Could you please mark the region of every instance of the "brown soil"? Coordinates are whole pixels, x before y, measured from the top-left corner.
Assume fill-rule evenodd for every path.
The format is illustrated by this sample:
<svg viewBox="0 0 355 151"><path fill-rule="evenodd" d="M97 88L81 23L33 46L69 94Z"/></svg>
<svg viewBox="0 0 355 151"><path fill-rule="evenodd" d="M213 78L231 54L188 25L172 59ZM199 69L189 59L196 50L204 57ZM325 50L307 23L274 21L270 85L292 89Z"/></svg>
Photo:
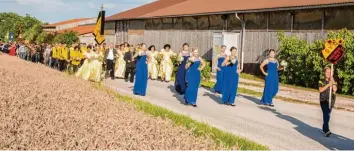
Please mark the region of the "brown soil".
<svg viewBox="0 0 355 151"><path fill-rule="evenodd" d="M136 110L131 106L122 102L115 100L115 98L103 91L94 88L90 82L84 81L37 64L21 60L15 57L11 57L6 55L0 55L0 149L47 149L122 149L126 150L166 149L173 150L182 149L186 150L199 149L216 149L215 143L209 137L197 137L193 135L191 131L181 127L174 126L172 122L158 118L154 118Z"/></svg>

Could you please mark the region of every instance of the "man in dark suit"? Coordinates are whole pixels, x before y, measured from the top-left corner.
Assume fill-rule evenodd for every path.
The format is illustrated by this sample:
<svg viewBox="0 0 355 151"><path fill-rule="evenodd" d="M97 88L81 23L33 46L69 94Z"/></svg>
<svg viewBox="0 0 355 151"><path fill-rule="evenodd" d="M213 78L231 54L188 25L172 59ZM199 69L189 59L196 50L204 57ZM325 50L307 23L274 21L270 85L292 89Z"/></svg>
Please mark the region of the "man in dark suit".
<svg viewBox="0 0 355 151"><path fill-rule="evenodd" d="M135 49L134 48L130 48L130 51L126 52L124 55L124 59L126 63L125 77L124 77L126 82L128 82L128 80L132 83L134 82L135 70L136 66L136 62L134 57L135 53ZM130 79L129 77L130 74Z"/></svg>
<svg viewBox="0 0 355 151"><path fill-rule="evenodd" d="M114 74L115 58L116 60L117 53L116 49L113 48L113 44L110 44L108 49L105 52L104 60L105 58L106 60L106 78L107 78L108 73L113 81L115 79Z"/></svg>

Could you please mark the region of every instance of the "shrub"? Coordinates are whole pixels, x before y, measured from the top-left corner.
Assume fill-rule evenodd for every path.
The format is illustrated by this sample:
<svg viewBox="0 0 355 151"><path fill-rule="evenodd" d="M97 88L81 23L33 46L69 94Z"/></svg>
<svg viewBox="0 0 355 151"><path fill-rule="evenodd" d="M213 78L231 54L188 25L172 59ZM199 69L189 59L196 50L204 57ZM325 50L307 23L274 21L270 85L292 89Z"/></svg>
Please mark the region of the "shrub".
<svg viewBox="0 0 355 151"><path fill-rule="evenodd" d="M280 60L284 60L288 62L287 70L280 73L280 79L281 83L291 84L308 87L314 88L318 88L318 81L325 76L324 75L323 68L330 65L323 57L321 53L324 44L323 40L318 40L313 43L309 44L305 41L297 38L293 36L289 37L284 35L284 33L278 33L278 39L280 43L280 51L278 52L278 56ZM346 53L343 59L337 63L334 67L334 77L338 82L339 92L343 94L353 94L354 90L353 85L354 74L353 70L354 60L353 55L354 51L353 40L354 42L353 33L345 29L338 32L329 32L327 38L327 39L338 38L344 38L344 49Z"/></svg>

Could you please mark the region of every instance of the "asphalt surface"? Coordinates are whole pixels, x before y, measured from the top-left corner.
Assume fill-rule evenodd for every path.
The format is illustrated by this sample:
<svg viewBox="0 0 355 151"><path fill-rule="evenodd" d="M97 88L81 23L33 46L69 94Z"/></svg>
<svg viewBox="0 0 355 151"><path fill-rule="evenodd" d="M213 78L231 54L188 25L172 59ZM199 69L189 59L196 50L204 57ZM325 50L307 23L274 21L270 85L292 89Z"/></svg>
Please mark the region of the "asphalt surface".
<svg viewBox="0 0 355 151"><path fill-rule="evenodd" d="M148 84L147 96L135 96L132 91L133 87L133 83L127 83L120 79L114 80L105 80L104 83L106 87L110 88L123 95L135 97L151 103L168 109L178 113L187 115L196 120L201 121L225 131L230 132L238 136L244 137L262 144L266 145L272 149L293 149L322 150L326 149L335 150L354 150L354 113L340 110L333 110L330 122L330 128L333 133L330 137L325 137L321 131L322 123L322 113L320 107L304 104L298 104L274 100L275 107L269 107L258 105L260 98L239 94L237 98L235 107L227 106L220 104L220 97L215 95L209 90L204 88L200 88L197 103L198 107L187 106L182 104L183 100L183 96L176 93L172 83L167 83L156 81L149 81Z"/></svg>

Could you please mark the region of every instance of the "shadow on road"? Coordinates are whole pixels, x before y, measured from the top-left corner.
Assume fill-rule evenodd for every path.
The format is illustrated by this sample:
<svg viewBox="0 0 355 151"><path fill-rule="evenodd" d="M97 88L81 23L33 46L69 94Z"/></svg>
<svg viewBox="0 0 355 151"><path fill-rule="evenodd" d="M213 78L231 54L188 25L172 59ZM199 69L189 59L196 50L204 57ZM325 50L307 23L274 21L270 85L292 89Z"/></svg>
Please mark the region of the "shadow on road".
<svg viewBox="0 0 355 151"><path fill-rule="evenodd" d="M241 94L237 94L240 96L255 103L256 104L260 104L260 99L254 97Z"/></svg>
<svg viewBox="0 0 355 151"><path fill-rule="evenodd" d="M210 92L206 92L202 95L205 96L207 96L211 99L218 104L223 104L221 101L221 97L218 95L214 93Z"/></svg>
<svg viewBox="0 0 355 151"><path fill-rule="evenodd" d="M286 115L283 114L279 112L274 109L267 107L259 106L260 109L272 112L272 113L276 114L276 117L278 117L287 121L297 126L294 128L300 133L305 136L318 142L329 149L330 150L353 150L354 148L354 140L338 135L333 133L330 137L325 137L321 129L314 127L311 126L293 117Z"/></svg>
<svg viewBox="0 0 355 151"><path fill-rule="evenodd" d="M168 87L171 92L172 92L174 97L182 104L186 104L184 98L183 99L184 95L179 95L176 91L173 85L169 85Z"/></svg>

